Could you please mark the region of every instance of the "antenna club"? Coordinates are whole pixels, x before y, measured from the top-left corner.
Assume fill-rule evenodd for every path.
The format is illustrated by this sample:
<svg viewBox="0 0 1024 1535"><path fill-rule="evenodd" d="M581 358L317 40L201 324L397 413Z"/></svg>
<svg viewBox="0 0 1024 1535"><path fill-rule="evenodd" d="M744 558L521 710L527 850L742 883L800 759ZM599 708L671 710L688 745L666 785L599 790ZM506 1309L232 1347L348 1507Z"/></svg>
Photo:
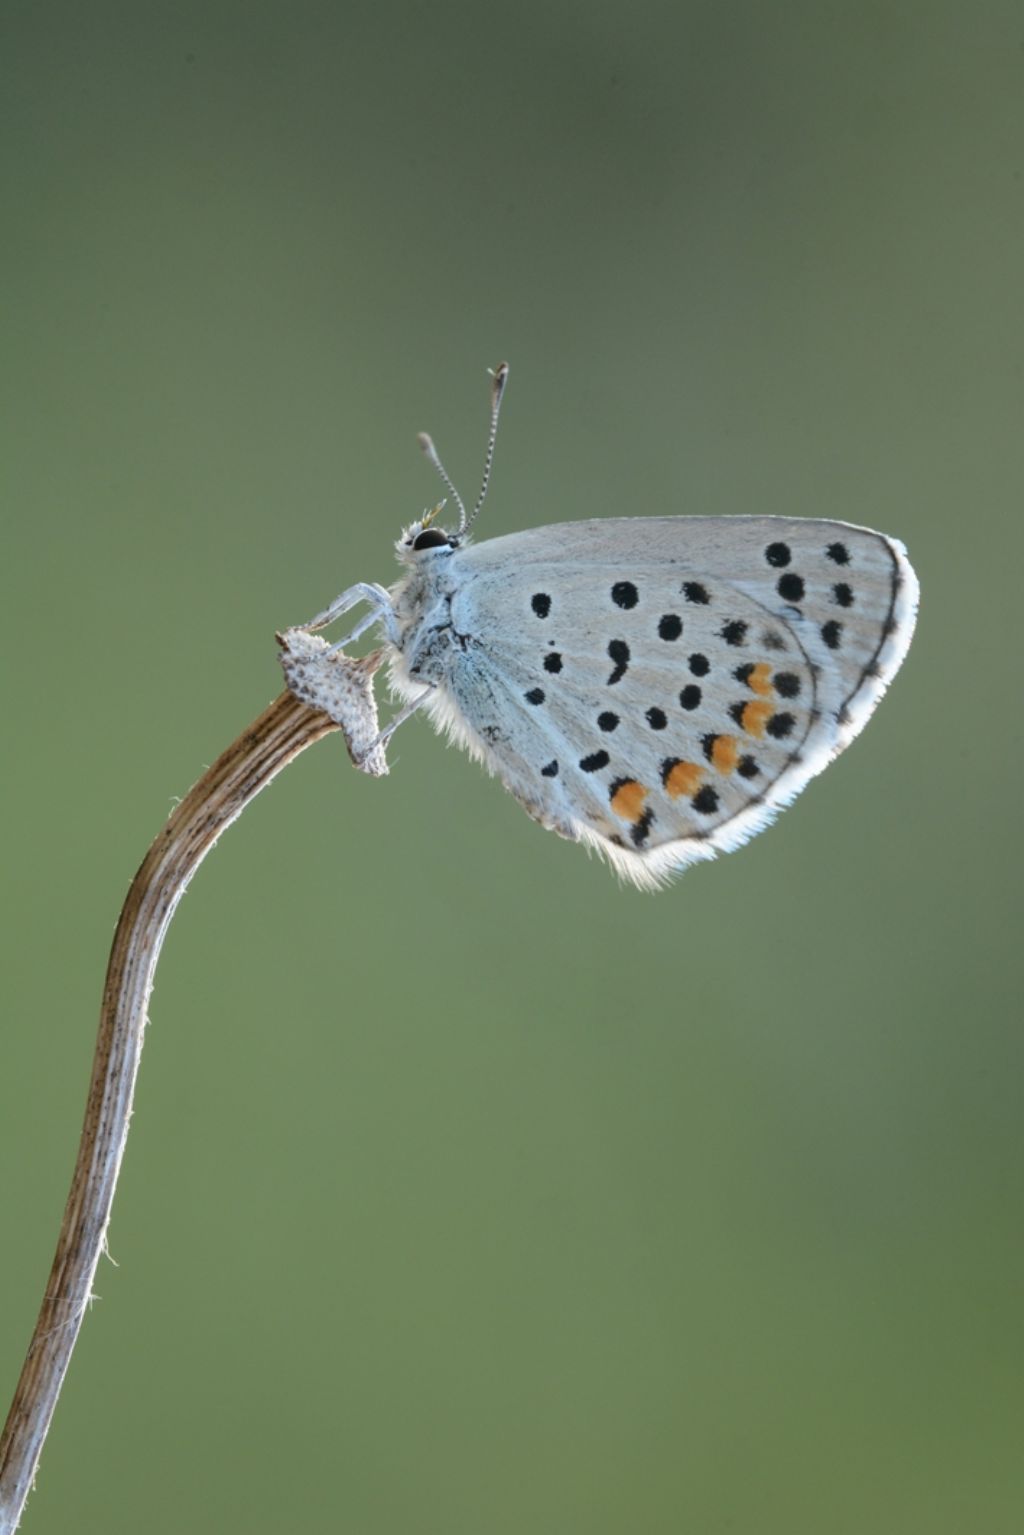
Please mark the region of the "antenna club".
<svg viewBox="0 0 1024 1535"><path fill-rule="evenodd" d="M492 408L496 407L499 403L507 381L509 372L509 364L503 360L491 371L492 383Z"/></svg>

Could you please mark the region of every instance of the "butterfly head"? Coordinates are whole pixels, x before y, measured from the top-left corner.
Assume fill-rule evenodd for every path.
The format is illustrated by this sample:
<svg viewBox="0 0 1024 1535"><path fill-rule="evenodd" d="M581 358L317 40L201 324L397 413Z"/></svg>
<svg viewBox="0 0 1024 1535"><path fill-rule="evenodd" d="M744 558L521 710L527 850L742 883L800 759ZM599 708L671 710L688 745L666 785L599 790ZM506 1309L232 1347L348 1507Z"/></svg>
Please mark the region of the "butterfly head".
<svg viewBox="0 0 1024 1535"><path fill-rule="evenodd" d="M404 529L396 546L399 562L409 565L419 565L424 557L437 558L439 552L448 555L459 547L461 540L458 534L435 525L435 520L441 513L446 505L443 501L424 514L422 518Z"/></svg>

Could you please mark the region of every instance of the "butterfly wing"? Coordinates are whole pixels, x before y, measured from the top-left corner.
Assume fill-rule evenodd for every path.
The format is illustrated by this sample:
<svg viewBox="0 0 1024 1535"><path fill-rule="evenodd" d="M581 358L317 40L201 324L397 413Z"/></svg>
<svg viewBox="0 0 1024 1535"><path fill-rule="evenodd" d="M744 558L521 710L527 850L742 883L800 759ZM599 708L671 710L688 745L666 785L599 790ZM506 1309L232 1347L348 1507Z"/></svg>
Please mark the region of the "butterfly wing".
<svg viewBox="0 0 1024 1535"><path fill-rule="evenodd" d="M565 835L595 846L638 884L655 884L673 870L739 845L766 825L860 730L906 654L914 623L918 585L900 544L874 532L840 523L778 518L596 520L531 530L458 551L459 577L451 618L466 647L432 713L497 773L535 819Z"/></svg>

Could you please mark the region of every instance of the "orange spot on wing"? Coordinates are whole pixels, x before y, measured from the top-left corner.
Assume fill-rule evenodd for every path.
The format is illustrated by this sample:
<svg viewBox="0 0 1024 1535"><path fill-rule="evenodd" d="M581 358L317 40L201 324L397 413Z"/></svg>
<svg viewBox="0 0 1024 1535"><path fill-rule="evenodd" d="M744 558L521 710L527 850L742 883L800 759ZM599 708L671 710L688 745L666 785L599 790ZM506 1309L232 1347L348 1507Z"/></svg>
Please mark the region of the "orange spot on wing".
<svg viewBox="0 0 1024 1535"><path fill-rule="evenodd" d="M695 793L705 772L698 764L685 761L678 761L671 769L665 779L665 789L671 799Z"/></svg>
<svg viewBox="0 0 1024 1535"><path fill-rule="evenodd" d="M760 738L764 732L765 725L774 712L774 706L768 701L756 700L746 704L743 709L740 722L742 727L747 733Z"/></svg>
<svg viewBox="0 0 1024 1535"><path fill-rule="evenodd" d="M610 801L611 807L615 814L632 822L638 822L644 813L644 804L648 791L640 782L630 780L621 784L612 796Z"/></svg>
<svg viewBox="0 0 1024 1535"><path fill-rule="evenodd" d="M712 748L711 755L712 764L719 773L726 774L733 772L738 762L738 745L734 736L720 735L715 738Z"/></svg>
<svg viewBox="0 0 1024 1535"><path fill-rule="evenodd" d="M774 690L771 681L772 667L767 663L761 662L754 666L746 683L752 691L760 695L765 696L772 694Z"/></svg>

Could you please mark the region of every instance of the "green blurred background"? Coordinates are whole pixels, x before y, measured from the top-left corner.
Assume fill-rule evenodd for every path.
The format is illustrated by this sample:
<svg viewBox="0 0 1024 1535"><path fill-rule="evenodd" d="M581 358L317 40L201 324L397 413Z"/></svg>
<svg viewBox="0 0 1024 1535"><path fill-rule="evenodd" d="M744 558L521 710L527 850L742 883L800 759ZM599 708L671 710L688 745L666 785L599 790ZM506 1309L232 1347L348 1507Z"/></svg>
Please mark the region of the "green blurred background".
<svg viewBox="0 0 1024 1535"><path fill-rule="evenodd" d="M923 580L922 621L906 667L865 735L768 835L652 898L620 887L601 865L533 825L501 790L418 721L402 729L387 781L354 774L336 737L303 756L224 839L179 911L160 972L111 1244L24 1525L25 1532L358 1531L360 1535L1017 1533L1024 1521L1024 1242L1018 873L1024 192L1024 21L1019 4L471 3L215 4L6 4L0 29L2 208L3 981L1 1397L12 1391L48 1268L77 1140L107 947L128 879L177 796L280 688L272 631L308 616L353 580L393 580L392 539L439 491L413 435L430 428L458 481L472 492L483 450L487 364L513 363L486 535L588 514L761 512L849 518L904 537Z"/></svg>

